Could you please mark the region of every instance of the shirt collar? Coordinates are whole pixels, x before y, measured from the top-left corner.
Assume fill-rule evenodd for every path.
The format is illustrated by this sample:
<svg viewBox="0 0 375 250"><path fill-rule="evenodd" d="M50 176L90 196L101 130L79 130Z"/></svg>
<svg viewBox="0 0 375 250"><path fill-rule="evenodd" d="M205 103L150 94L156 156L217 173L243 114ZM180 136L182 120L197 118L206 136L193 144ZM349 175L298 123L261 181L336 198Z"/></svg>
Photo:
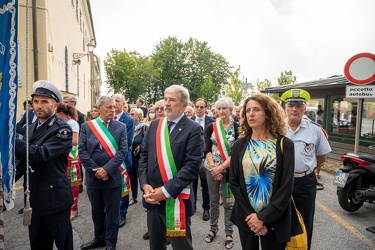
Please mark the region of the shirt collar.
<svg viewBox="0 0 375 250"><path fill-rule="evenodd" d="M176 124L180 121L185 114L183 112L180 116L173 120L171 121L174 122Z"/></svg>

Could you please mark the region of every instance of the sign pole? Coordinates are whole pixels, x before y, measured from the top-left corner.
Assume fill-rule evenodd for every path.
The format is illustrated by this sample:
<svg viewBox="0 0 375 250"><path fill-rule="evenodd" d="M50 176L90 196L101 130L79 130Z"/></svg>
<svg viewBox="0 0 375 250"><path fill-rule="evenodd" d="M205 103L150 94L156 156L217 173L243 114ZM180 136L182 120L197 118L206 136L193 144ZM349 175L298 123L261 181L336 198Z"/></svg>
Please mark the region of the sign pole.
<svg viewBox="0 0 375 250"><path fill-rule="evenodd" d="M361 126L362 110L363 103L364 99L360 99L362 98L358 99L357 112L356 121L355 138L354 153L357 154L359 150L359 146L360 130Z"/></svg>

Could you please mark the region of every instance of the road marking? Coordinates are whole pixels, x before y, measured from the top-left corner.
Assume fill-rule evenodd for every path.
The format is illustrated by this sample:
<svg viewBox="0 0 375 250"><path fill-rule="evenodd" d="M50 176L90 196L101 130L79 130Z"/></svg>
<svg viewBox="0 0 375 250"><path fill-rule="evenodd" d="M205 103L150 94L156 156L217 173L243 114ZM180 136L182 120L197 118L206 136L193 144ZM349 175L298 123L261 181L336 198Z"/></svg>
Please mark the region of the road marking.
<svg viewBox="0 0 375 250"><path fill-rule="evenodd" d="M318 201L316 201L316 205L334 219L340 224L353 234L358 237L361 241L372 249L375 250L375 244L369 239L364 235L352 226L348 224L348 223L339 216L332 211L324 205Z"/></svg>

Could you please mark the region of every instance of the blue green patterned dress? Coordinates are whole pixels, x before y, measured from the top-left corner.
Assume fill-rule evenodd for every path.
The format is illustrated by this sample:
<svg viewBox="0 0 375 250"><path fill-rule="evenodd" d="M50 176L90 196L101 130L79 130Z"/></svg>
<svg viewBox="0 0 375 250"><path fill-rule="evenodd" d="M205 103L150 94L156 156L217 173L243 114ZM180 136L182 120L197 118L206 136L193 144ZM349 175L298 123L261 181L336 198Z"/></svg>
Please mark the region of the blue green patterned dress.
<svg viewBox="0 0 375 250"><path fill-rule="evenodd" d="M250 139L249 144L248 144L242 161L245 183L248 196L250 203L256 212L262 211L269 203L272 193L276 169L276 139L269 139L261 141Z"/></svg>

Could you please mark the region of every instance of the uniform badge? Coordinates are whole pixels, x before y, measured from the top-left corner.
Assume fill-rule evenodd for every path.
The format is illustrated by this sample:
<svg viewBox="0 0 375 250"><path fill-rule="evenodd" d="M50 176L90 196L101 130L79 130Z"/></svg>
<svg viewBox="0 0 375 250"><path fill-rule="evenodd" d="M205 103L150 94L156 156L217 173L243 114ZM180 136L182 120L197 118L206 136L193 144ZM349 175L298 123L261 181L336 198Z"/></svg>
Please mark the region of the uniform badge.
<svg viewBox="0 0 375 250"><path fill-rule="evenodd" d="M311 148L309 144L306 144L305 147L305 151L306 153L310 153L311 149Z"/></svg>
<svg viewBox="0 0 375 250"><path fill-rule="evenodd" d="M66 129L62 129L58 131L57 137L59 137L64 139L68 138L71 132L70 130Z"/></svg>

